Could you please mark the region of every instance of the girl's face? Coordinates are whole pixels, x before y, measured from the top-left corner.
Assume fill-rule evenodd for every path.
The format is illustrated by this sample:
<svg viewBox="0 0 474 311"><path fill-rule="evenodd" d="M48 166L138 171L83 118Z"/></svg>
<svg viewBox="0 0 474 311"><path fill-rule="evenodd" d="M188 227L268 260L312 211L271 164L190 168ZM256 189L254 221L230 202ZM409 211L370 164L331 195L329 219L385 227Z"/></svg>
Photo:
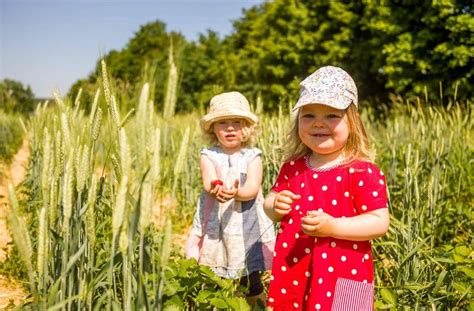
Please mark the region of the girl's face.
<svg viewBox="0 0 474 311"><path fill-rule="evenodd" d="M341 154L349 136L349 128L348 121L345 110L340 110L321 104L311 104L301 107L298 117L298 128L299 136L303 143L312 150L314 155L327 157L331 158L335 158Z"/></svg>
<svg viewBox="0 0 474 311"><path fill-rule="evenodd" d="M230 119L225 119L217 121L213 124L213 130L218 140L223 151L227 153L232 153L238 151L241 147L243 139L242 127L244 120L236 118Z"/></svg>

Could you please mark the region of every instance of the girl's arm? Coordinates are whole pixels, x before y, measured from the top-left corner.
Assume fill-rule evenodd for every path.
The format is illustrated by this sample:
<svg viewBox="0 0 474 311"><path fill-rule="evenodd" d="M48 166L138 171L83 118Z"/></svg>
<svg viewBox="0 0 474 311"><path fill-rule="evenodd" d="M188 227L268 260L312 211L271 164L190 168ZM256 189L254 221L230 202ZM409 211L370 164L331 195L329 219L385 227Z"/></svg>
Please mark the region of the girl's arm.
<svg viewBox="0 0 474 311"><path fill-rule="evenodd" d="M222 189L223 189L222 185L214 184L211 182L217 179L217 173L213 163L207 156L201 154L200 163L201 174L204 190L207 192L217 200L218 202L223 203L226 201L221 195Z"/></svg>
<svg viewBox="0 0 474 311"><path fill-rule="evenodd" d="M302 218L302 226L303 232L309 235L325 237L329 236L335 238L356 241L361 241L370 240L384 235L388 230L390 220L388 208L381 208L363 214L352 217L339 218L335 218L326 213L320 212L316 213L314 216L310 215Z"/></svg>
<svg viewBox="0 0 474 311"><path fill-rule="evenodd" d="M247 169L247 177L244 186L238 188L234 198L239 201L248 201L254 199L257 195L260 190L262 181L263 169L262 160L260 156L258 156L248 164Z"/></svg>

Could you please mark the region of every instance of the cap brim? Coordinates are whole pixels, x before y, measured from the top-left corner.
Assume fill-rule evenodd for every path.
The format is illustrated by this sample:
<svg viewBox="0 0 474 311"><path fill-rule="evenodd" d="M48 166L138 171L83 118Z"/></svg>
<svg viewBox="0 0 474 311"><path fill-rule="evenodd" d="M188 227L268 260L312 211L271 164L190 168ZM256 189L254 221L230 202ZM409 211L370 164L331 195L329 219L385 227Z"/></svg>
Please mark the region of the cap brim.
<svg viewBox="0 0 474 311"><path fill-rule="evenodd" d="M293 111L295 111L303 106L311 104L320 104L332 107L336 109L343 110L348 108L353 101L350 99L346 97L340 97L336 100L330 100L329 101L327 97L311 96L304 96L300 97L293 109Z"/></svg>

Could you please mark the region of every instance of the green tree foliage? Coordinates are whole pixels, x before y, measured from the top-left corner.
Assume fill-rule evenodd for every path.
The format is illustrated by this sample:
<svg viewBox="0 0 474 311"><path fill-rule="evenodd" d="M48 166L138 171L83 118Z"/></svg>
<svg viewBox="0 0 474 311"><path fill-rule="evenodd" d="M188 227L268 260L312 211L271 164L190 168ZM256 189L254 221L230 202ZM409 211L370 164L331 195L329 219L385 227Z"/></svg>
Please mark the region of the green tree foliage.
<svg viewBox="0 0 474 311"><path fill-rule="evenodd" d="M9 79L5 79L0 81L0 108L6 112L30 113L35 109L36 105L35 97L29 85L25 87L21 82Z"/></svg>
<svg viewBox="0 0 474 311"><path fill-rule="evenodd" d="M399 93L407 97L427 95L432 99L440 97L440 84L445 95L453 96L457 85L457 99L471 99L474 94L472 83L474 46L474 21L472 4L467 1L457 0L417 1L405 0L381 2L368 0L351 1L274 0L266 2L243 11L243 16L234 23L234 32L222 39L211 31L201 35L196 42L188 42L180 34L166 32L165 25L158 21L143 25L122 51L113 51L104 56L122 94L139 94L133 87L141 87L143 80L154 81L154 97L157 108L161 109L168 68L167 57L168 49L172 40L179 74L179 85L177 111L188 111L196 107L202 110L211 97L220 91L239 90L253 101L259 93L264 100L266 110L274 110L281 103L294 100L298 94L298 83L318 67L331 64L344 68L353 76L359 89L360 97L374 103L387 100L390 93ZM100 66L96 70L87 81L78 82L73 88L77 92L79 85L96 83ZM123 98L121 102L128 102L131 98Z"/></svg>

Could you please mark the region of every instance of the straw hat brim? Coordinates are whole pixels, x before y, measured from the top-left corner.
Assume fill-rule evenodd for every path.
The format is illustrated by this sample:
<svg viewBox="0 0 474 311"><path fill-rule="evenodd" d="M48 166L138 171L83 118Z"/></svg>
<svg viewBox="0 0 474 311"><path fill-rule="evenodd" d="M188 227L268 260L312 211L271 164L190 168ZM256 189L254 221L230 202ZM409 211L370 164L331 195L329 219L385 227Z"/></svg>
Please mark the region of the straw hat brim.
<svg viewBox="0 0 474 311"><path fill-rule="evenodd" d="M227 110L225 113L215 113L211 112L202 117L201 121L201 125L204 130L208 131L213 123L223 119L242 118L248 121L250 125L255 125L258 121L258 117L254 114L252 112L248 112L240 110L236 111Z"/></svg>

